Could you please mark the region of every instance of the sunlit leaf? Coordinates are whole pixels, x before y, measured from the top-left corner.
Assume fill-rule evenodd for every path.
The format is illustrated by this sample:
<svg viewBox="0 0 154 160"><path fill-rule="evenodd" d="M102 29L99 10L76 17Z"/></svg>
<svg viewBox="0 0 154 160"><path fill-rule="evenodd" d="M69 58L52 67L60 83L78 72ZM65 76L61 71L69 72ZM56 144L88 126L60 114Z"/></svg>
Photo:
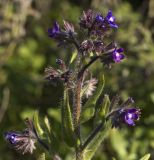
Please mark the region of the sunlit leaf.
<svg viewBox="0 0 154 160"><path fill-rule="evenodd" d="M147 154L144 156L139 160L149 160L150 156L150 154Z"/></svg>

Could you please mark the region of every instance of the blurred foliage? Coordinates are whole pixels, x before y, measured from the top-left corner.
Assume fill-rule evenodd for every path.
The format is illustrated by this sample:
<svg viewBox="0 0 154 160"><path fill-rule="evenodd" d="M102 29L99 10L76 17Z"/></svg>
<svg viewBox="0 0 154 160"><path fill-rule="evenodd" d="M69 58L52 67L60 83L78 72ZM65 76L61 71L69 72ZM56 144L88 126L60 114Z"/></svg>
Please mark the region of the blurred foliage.
<svg viewBox="0 0 154 160"><path fill-rule="evenodd" d="M103 69L102 65L98 63L92 67L95 76L98 72L106 76L106 82L104 92L112 97L117 93L125 100L129 95L136 101L136 105L142 108L142 116L140 121L135 128L123 128L120 130L112 130L109 135L108 139L105 140L104 144L97 152L94 159L99 160L109 160L113 159L122 160L138 160L149 152L151 155L151 159L154 159L154 108L154 56L154 0L137 0L133 1L125 0L71 0L48 0L44 1L40 0L1 0L0 4L0 82L0 135L0 160L25 159L25 160L44 159L43 149L41 147L31 155L22 155L16 152L7 146L2 133L7 130L19 130L23 129L23 119L26 117L32 117L37 109L42 119L47 114L52 127L61 135L59 106L62 98L63 90L61 86L56 87L46 83L43 78L44 74L44 68L48 65L54 66L56 58L68 59L73 51L73 48L69 49L57 48L55 43L48 38L47 29L52 25L54 21L64 19L77 24L79 17L83 10L90 8L94 8L103 13L106 13L108 9L112 9L120 27L113 37L125 50L127 58L124 62L117 66L113 66L111 70ZM67 160L71 160L72 156L69 151L67 145L62 142L62 146L56 146L56 142L53 147L58 147L61 155ZM85 136L89 129L89 122L84 130Z"/></svg>

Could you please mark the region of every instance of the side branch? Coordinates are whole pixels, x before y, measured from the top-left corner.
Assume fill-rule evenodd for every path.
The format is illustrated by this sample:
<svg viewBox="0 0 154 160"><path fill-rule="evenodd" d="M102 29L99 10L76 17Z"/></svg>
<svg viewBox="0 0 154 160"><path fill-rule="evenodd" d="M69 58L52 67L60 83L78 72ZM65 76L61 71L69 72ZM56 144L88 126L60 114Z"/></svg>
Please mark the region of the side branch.
<svg viewBox="0 0 154 160"><path fill-rule="evenodd" d="M86 148L88 144L92 141L102 128L103 127L103 123L102 123L98 125L92 132L84 143L82 147L82 151Z"/></svg>
<svg viewBox="0 0 154 160"><path fill-rule="evenodd" d="M92 58L89 62L89 63L84 66L83 67L79 73L78 74L78 79L80 79L83 75L86 69L93 64L96 60L100 58L102 56L96 56Z"/></svg>

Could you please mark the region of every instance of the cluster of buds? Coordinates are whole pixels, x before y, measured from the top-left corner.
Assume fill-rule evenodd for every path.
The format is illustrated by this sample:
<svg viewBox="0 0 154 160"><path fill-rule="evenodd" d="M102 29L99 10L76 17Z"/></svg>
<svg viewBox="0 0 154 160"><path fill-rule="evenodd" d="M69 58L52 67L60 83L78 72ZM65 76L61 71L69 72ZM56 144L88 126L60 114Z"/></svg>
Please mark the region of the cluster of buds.
<svg viewBox="0 0 154 160"><path fill-rule="evenodd" d="M66 85L68 86L66 87L73 87L72 78L72 71L69 69L67 69L65 64L63 60L59 59L57 59L56 62L60 67L59 69L55 69L52 67L47 67L45 70L45 79L47 80L54 85L56 85L60 82L62 82Z"/></svg>

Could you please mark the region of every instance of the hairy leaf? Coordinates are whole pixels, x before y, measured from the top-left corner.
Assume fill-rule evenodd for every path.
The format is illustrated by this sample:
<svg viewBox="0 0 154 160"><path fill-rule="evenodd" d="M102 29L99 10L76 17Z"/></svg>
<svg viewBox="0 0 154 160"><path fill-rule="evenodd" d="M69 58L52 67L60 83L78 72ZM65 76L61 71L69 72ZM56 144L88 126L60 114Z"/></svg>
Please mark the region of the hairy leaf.
<svg viewBox="0 0 154 160"><path fill-rule="evenodd" d="M63 137L65 141L68 145L72 147L73 146L75 145L74 138L75 138L74 135L74 131L73 122L72 115L69 103L69 99L68 92L66 89L64 92L64 96L62 104L62 115L61 113L62 119L62 123Z"/></svg>

